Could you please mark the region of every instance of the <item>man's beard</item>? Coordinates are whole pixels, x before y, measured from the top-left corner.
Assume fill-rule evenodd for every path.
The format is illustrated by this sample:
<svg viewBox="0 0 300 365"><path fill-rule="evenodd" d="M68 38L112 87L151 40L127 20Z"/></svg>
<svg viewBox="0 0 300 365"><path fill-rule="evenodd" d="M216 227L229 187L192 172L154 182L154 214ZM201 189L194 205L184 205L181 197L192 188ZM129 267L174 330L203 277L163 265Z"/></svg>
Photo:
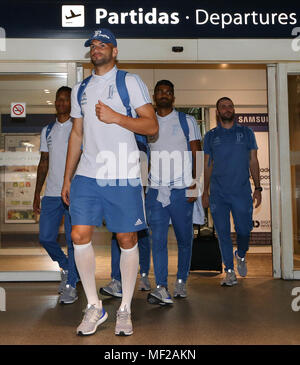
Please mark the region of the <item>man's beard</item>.
<svg viewBox="0 0 300 365"><path fill-rule="evenodd" d="M112 57L104 57L101 59L97 59L95 60L91 59L91 63L92 62L94 66L102 66L108 64L112 61Z"/></svg>
<svg viewBox="0 0 300 365"><path fill-rule="evenodd" d="M232 117L224 117L220 116L221 121L225 124L227 123L231 123L233 120L234 122L235 114L234 112L231 116Z"/></svg>
<svg viewBox="0 0 300 365"><path fill-rule="evenodd" d="M156 104L157 107L166 108L172 108L173 104L173 101L167 100L159 100L161 101L157 101Z"/></svg>

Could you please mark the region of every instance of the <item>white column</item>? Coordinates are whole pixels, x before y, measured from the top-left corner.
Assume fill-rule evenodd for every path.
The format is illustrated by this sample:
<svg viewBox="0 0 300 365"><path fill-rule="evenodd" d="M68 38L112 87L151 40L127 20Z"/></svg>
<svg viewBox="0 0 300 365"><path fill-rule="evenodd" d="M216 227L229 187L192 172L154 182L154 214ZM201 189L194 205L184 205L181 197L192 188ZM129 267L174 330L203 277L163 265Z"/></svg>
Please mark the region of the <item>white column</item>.
<svg viewBox="0 0 300 365"><path fill-rule="evenodd" d="M280 246L281 245L280 238L281 227L280 202L280 188L279 165L279 155L277 115L276 107L277 103L276 96L276 64L269 64L267 67L268 112L269 118L269 137L270 173L271 203L272 239L273 269L273 274L274 278L281 278L281 259L280 255L281 251Z"/></svg>

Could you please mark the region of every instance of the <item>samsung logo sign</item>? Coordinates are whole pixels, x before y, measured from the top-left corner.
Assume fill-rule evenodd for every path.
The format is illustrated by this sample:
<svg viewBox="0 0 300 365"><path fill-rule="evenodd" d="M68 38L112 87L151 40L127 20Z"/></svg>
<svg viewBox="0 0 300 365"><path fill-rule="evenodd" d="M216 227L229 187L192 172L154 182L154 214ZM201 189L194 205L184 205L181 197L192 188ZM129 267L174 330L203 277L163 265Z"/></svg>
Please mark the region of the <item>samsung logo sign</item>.
<svg viewBox="0 0 300 365"><path fill-rule="evenodd" d="M258 115L260 114L251 114L247 115L238 115L237 123L246 124L252 123L259 124L263 123L264 124L269 122L268 115L264 114Z"/></svg>

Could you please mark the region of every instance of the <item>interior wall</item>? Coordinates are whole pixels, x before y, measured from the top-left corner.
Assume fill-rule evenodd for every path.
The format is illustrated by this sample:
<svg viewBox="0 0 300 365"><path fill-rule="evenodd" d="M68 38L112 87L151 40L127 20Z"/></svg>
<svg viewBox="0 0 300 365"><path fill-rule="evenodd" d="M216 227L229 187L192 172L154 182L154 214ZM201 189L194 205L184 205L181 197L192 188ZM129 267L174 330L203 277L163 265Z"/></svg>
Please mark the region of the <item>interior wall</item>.
<svg viewBox="0 0 300 365"><path fill-rule="evenodd" d="M146 84L152 97L155 83L162 79L167 79L173 82L175 88L176 106L191 106L214 107L217 99L223 96L227 96L234 100L235 106L256 108L257 112L265 112L267 105L267 94L266 69L193 69L173 68L169 69L161 68L135 68L132 64L132 68L128 69L129 72L138 74ZM84 65L84 77L86 77L91 73L91 69L89 65ZM121 64L118 68L122 68Z"/></svg>

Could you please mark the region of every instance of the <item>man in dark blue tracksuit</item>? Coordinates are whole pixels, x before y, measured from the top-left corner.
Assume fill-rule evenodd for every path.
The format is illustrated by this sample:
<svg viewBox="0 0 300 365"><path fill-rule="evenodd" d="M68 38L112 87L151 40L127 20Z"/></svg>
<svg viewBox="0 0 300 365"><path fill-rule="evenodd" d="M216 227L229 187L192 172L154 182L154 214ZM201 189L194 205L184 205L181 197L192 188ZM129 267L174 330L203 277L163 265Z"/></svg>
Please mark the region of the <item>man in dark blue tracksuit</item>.
<svg viewBox="0 0 300 365"><path fill-rule="evenodd" d="M218 126L207 133L204 139L204 191L202 197L203 207L210 207L220 246L223 262L225 266L226 277L222 280L221 285L230 286L238 284L234 270L232 241L230 235L230 211L232 214L237 235L237 250L235 254L238 272L242 276L246 276L247 270L245 257L249 246L250 233L253 227L252 223L253 201L256 201L256 207L260 206L262 189L260 185L259 166L257 155L257 146L254 133L250 128L237 124L234 120L235 113L233 102L228 97L223 97L216 103ZM249 178L249 169L255 186L253 197Z"/></svg>

